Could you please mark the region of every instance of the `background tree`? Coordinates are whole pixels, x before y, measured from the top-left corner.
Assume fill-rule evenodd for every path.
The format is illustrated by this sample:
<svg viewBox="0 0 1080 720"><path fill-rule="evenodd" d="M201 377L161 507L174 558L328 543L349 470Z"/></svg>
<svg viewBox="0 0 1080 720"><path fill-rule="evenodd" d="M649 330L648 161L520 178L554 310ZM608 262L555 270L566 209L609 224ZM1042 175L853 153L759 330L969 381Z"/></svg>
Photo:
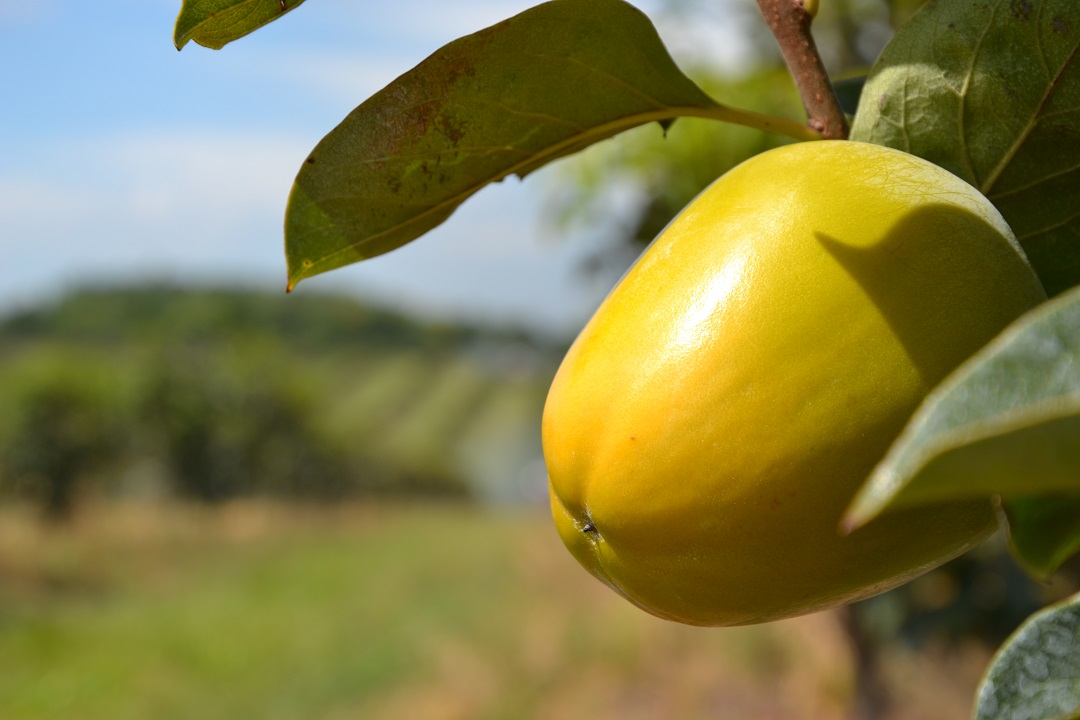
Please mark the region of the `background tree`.
<svg viewBox="0 0 1080 720"><path fill-rule="evenodd" d="M4 414L5 440L0 446L0 477L11 492L37 499L49 521L67 520L74 509L81 484L97 473L114 466L124 447L120 404L106 384L105 369L91 361L71 361L60 355L47 358L35 358L34 366L20 368L4 384L11 391Z"/></svg>

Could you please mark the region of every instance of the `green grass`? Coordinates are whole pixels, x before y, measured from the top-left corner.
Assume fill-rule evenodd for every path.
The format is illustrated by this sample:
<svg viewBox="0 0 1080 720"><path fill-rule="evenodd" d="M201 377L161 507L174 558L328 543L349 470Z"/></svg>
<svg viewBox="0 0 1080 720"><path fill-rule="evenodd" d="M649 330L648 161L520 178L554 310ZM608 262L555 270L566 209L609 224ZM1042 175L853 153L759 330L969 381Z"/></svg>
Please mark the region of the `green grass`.
<svg viewBox="0 0 1080 720"><path fill-rule="evenodd" d="M844 718L851 683L846 651L835 619L827 614L755 628L698 629L660 621L637 610L589 577L562 548L544 512L498 512L459 507L356 507L330 512L245 504L214 511L136 507L98 509L67 530L47 531L21 515L0 513L0 718L6 720L247 719L381 719L672 718ZM970 687L948 690L967 703ZM942 707L940 679L929 689Z"/></svg>

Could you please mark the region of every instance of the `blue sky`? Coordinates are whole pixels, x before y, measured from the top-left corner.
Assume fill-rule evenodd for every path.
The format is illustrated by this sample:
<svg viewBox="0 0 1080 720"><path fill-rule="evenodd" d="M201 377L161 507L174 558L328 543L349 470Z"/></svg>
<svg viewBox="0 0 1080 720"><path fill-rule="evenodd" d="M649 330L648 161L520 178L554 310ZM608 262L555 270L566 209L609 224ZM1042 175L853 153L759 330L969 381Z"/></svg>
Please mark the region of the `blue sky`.
<svg viewBox="0 0 1080 720"><path fill-rule="evenodd" d="M407 0L395 3L311 0L283 19L217 52L191 44L178 54L170 39L180 0L113 0L107 4L62 0L0 0L0 60L4 68L0 111L0 313L47 298L78 284L156 279L285 287L281 218L292 179L308 151L358 103L445 43L528 8L532 0ZM429 314L522 323L541 330L567 333L583 323L607 288L581 280L580 262L604 243L604 228L564 231L545 221L546 197L558 171L554 168L487 188L464 205L443 227L396 252L306 281L297 291L340 290ZM718 61L729 61L740 51L735 40L714 41L723 28L696 27L690 34L657 18L662 33L680 62L704 47L719 48ZM654 16L659 0L634 3Z"/></svg>

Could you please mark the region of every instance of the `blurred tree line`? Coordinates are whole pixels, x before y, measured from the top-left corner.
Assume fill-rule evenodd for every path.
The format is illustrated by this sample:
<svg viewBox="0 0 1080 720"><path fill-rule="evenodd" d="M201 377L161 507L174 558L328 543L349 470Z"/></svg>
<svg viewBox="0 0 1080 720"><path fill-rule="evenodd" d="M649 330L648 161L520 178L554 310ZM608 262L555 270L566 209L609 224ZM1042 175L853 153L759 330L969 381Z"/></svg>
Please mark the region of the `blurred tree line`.
<svg viewBox="0 0 1080 720"><path fill-rule="evenodd" d="M47 306L15 313L0 321L0 498L35 502L54 520L68 516L82 496L167 495L209 503L254 494L313 500L380 495L471 496L514 495L519 471L540 457L537 428L540 408L559 353L518 332L420 322L341 297L313 294L291 297L248 291L198 290L158 286L83 290Z"/></svg>

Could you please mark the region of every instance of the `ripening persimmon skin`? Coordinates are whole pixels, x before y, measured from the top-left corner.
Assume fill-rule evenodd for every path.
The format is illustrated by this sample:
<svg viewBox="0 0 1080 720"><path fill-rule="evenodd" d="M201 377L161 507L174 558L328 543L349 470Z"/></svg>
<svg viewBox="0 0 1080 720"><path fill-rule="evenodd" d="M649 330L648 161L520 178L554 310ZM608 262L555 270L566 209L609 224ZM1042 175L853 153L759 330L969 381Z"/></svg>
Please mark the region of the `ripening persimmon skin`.
<svg viewBox="0 0 1080 720"><path fill-rule="evenodd" d="M755 156L718 179L670 224L613 290L570 348L550 389L543 417L543 443L556 527L567 547L592 574L641 608L664 618L695 625L737 625L780 619L855 601L897 586L975 546L997 528L997 515L991 501L968 501L889 512L847 536L837 530L844 508L923 398L938 382L1015 318L1045 299L1044 291L1003 218L978 191L934 164L885 147L846 141L823 141L790 145Z"/></svg>

